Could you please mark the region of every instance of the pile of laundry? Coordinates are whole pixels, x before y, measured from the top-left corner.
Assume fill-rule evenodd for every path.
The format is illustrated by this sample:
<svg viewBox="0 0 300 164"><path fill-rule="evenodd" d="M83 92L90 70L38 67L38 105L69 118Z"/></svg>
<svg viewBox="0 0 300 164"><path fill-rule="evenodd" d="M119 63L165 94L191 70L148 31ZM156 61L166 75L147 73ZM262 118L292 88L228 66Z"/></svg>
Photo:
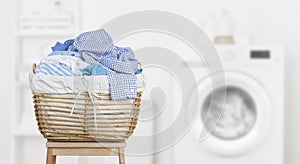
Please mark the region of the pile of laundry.
<svg viewBox="0 0 300 164"><path fill-rule="evenodd" d="M43 58L36 68L35 73L52 76L92 76L107 75L112 100L121 100L133 98L136 98L137 94L137 79L136 74L142 73L142 69L139 68L139 62L135 57L134 51L128 47L119 47L115 46L109 34L103 29L85 32L73 39L66 40L64 43L57 42L55 46L52 47L52 52L47 57Z"/></svg>

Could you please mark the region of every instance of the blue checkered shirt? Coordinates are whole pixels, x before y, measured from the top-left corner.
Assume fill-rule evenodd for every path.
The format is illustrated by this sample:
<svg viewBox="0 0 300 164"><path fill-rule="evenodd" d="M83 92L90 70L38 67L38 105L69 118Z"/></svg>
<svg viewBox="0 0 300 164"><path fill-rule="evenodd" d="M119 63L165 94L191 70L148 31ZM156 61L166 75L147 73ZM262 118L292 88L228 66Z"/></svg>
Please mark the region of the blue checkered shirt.
<svg viewBox="0 0 300 164"><path fill-rule="evenodd" d="M74 43L70 46L68 50L77 51L82 54L82 59L86 62L90 64L101 64L107 71L108 79L110 88L111 98L114 100L121 100L131 98L136 98L137 94L137 79L135 73L138 69L138 62L135 58L135 55L132 49L127 47L118 47L113 45L113 41L109 35L103 28L99 30L91 31L80 34L77 38L74 39Z"/></svg>

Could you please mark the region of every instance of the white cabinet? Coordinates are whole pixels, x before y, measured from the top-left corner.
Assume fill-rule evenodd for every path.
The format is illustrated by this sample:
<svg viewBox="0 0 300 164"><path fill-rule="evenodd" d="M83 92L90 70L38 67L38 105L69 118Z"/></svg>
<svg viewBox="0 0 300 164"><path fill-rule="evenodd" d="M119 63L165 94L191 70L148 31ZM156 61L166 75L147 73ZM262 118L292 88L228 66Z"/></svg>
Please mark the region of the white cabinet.
<svg viewBox="0 0 300 164"><path fill-rule="evenodd" d="M47 55L51 51L51 47L58 41L62 42L67 39L73 37L79 33L80 29L80 12L81 14L80 0L14 0L13 21L13 33L14 37L13 41L14 69L15 76L14 87L14 105L12 113L11 111L12 136L12 164L41 164L45 163L46 153L45 143L46 141L39 132L35 118L32 96L28 80L28 76L32 63L38 63L42 57ZM79 164L79 157L59 157L57 162L67 164Z"/></svg>

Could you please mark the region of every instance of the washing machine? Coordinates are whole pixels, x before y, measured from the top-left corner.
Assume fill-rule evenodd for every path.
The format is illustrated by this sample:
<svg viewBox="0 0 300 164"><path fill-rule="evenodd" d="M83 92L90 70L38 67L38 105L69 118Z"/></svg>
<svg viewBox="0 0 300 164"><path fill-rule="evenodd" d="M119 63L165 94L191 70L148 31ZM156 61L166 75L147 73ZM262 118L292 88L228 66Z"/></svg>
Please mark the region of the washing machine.
<svg viewBox="0 0 300 164"><path fill-rule="evenodd" d="M283 97L284 93L283 86L284 81L283 72L283 55L281 46L245 46L226 45L216 46L223 64L224 72L209 72L205 66L200 64L197 69L198 83L199 102L196 116L193 124L186 135L174 146L174 163L179 164L187 163L192 164L264 164L268 163L277 164L283 164L283 120L284 116L283 105ZM216 79L226 79L212 84L212 76Z"/></svg>

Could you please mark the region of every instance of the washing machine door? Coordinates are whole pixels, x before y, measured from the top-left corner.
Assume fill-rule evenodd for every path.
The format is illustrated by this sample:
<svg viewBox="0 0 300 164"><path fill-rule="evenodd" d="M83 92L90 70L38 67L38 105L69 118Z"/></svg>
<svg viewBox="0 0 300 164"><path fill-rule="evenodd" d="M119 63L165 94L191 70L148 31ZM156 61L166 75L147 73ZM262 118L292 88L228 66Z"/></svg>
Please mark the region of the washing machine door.
<svg viewBox="0 0 300 164"><path fill-rule="evenodd" d="M211 152L221 155L239 155L248 152L254 147L258 147L265 138L268 131L268 127L271 121L271 105L269 97L263 85L255 78L240 72L226 72L226 84L222 83L212 86L210 77L205 78L199 85L200 102L199 107L200 111L193 130L195 134L194 135L200 144L200 146ZM212 76L220 76L218 73ZM224 91L226 95L224 98Z"/></svg>

